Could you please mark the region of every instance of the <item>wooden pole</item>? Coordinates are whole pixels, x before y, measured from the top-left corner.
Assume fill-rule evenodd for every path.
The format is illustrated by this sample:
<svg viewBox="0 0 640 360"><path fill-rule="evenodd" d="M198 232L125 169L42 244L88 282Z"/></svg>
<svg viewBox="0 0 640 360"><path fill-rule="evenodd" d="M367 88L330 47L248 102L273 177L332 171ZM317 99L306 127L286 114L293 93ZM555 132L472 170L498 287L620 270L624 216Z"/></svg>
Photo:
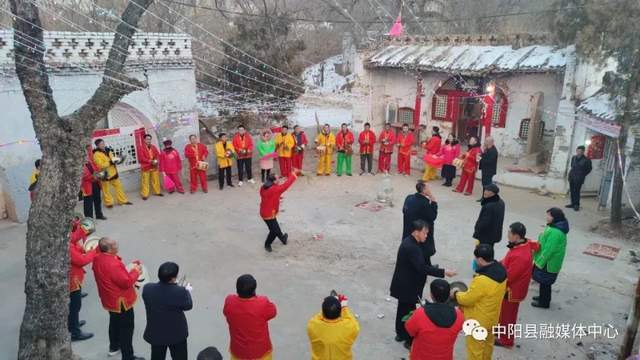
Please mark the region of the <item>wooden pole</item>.
<svg viewBox="0 0 640 360"><path fill-rule="evenodd" d="M627 320L627 324L622 344L620 353L618 357L619 360L625 360L631 355L633 348L634 343L637 335L638 327L640 320L640 277L639 277L636 285L634 298L633 303L629 312L629 315Z"/></svg>

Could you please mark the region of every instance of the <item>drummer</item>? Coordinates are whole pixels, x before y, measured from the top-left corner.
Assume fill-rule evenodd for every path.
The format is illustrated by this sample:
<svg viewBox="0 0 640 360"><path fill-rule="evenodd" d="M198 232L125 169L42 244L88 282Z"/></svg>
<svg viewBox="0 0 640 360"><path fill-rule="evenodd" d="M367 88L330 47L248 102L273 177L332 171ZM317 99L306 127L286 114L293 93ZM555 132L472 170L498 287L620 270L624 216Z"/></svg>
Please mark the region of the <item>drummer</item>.
<svg viewBox="0 0 640 360"><path fill-rule="evenodd" d="M85 273L84 266L92 262L95 256L95 250L90 250L85 252L79 241L95 231L95 227L90 219L84 219L78 223L74 220L75 231L71 234L69 244L69 257L70 261L69 276L69 285L70 299L69 304L68 327L72 341L80 341L92 338L95 334L87 332L83 332L81 329L85 322L79 320L79 313L81 308L83 295L81 291Z"/></svg>
<svg viewBox="0 0 640 360"><path fill-rule="evenodd" d="M196 135L190 135L189 138L190 143L185 146L184 153L189 162L190 176L190 191L192 194L196 192L198 185L198 178L200 182L204 193L208 193L207 176L207 162L208 151L206 146L200 143Z"/></svg>
<svg viewBox="0 0 640 360"><path fill-rule="evenodd" d="M93 270L100 298L104 309L109 312L109 351L108 356L115 356L121 353L123 360L143 360L142 358L134 356L134 351L132 341L134 329L134 306L137 296L134 286L142 270L140 265L136 263L132 264L132 269L128 271L118 254L118 243L112 239L104 237L99 240L98 250L93 262Z"/></svg>

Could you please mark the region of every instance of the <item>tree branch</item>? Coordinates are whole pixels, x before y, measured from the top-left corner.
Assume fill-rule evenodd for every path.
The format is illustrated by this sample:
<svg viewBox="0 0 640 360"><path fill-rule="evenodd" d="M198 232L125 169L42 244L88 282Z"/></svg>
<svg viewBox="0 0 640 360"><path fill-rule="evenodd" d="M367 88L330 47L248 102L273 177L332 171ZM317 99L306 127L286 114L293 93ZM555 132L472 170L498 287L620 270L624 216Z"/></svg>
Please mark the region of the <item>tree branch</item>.
<svg viewBox="0 0 640 360"><path fill-rule="evenodd" d="M137 29L138 22L148 7L152 4L153 0L131 0L122 15L121 20L116 29L112 46L109 53L102 82L91 98L81 107L68 117L85 122L86 126L93 127L100 119L104 118L112 107L126 95L138 89L146 87L144 83L124 75L126 60L129 52L129 48L133 42L132 38Z"/></svg>

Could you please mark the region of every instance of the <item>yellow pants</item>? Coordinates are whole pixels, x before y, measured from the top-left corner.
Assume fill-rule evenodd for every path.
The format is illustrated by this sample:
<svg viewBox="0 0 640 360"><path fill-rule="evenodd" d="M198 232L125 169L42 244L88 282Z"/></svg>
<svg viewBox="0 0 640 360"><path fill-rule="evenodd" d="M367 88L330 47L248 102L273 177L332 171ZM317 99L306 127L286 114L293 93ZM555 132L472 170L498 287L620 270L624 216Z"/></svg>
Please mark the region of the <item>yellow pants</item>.
<svg viewBox="0 0 640 360"><path fill-rule="evenodd" d="M155 195L161 193L160 182L160 175L158 170L151 170L149 171L141 171L141 187L140 193L143 198L148 198L150 193L149 183L151 183L151 187Z"/></svg>
<svg viewBox="0 0 640 360"><path fill-rule="evenodd" d="M260 358L254 360L270 360L274 359L273 358L272 354L274 353L271 351L266 355ZM245 360L236 357L232 354L230 352L231 360ZM253 360L255 359L251 359Z"/></svg>
<svg viewBox="0 0 640 360"><path fill-rule="evenodd" d="M423 181L429 181L437 178L437 169L428 165L425 165L425 170L423 176Z"/></svg>
<svg viewBox="0 0 640 360"><path fill-rule="evenodd" d="M492 333L491 329L488 329L488 336L486 340L480 341L476 340L471 336L466 336L465 339L466 343L467 359L470 360L492 360L492 355L494 343L494 336Z"/></svg>
<svg viewBox="0 0 640 360"><path fill-rule="evenodd" d="M324 174L329 175L331 172L331 168L332 154L323 154L325 155L320 155L317 166L317 174L320 175Z"/></svg>
<svg viewBox="0 0 640 360"><path fill-rule="evenodd" d="M123 204L129 201L124 192L121 184L120 179L112 179L114 180L101 181L101 187L103 198L104 205L108 207L113 206L114 201L109 187L113 187L115 191L116 199L119 204Z"/></svg>

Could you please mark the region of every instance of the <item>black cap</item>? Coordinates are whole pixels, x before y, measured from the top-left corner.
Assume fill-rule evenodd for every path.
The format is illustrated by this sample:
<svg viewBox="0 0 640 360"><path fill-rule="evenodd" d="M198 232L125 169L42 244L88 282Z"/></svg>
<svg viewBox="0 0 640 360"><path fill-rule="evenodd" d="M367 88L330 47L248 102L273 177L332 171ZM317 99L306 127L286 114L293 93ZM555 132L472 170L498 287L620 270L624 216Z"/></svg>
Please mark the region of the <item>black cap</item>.
<svg viewBox="0 0 640 360"><path fill-rule="evenodd" d="M499 187L494 183L492 183L485 186L484 185L484 190L487 190L493 192L494 194L498 194L499 192Z"/></svg>

